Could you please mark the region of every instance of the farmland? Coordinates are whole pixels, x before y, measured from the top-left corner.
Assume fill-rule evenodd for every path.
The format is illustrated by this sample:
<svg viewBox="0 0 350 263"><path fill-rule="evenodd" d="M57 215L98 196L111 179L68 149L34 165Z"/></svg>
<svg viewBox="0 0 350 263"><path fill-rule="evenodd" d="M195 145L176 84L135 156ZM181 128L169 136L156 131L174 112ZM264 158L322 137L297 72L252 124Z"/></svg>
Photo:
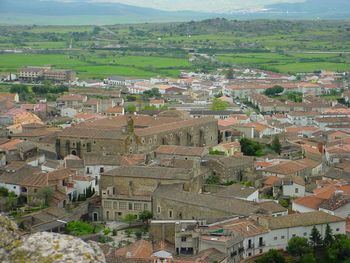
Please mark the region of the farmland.
<svg viewBox="0 0 350 263"><path fill-rule="evenodd" d="M117 75L134 77L177 76L181 70L206 71L214 70L219 67L228 67L233 65L239 67L253 67L285 73L311 72L321 70L350 71L350 21L335 21L303 22L259 20L253 21L231 21L223 19L214 19L199 22L179 23L121 25L99 26L0 26L0 72L13 72L24 66L32 65L37 66L49 65L59 68L67 68L75 70L80 78L102 78L108 75ZM215 59L209 60L193 60L189 50L194 50L202 54L207 54ZM5 53L1 51L10 50L19 50L23 53Z"/></svg>
<svg viewBox="0 0 350 263"><path fill-rule="evenodd" d="M107 76L105 75L115 75L139 77L150 77L159 75L176 76L180 73L180 69L184 70L191 67L191 65L186 58L171 58L155 56L137 56L107 55L104 53L81 53L72 55L58 54L0 54L0 72L13 72L22 67L30 65L37 66L50 65L57 68L70 69L76 70L80 77L85 78L102 78Z"/></svg>

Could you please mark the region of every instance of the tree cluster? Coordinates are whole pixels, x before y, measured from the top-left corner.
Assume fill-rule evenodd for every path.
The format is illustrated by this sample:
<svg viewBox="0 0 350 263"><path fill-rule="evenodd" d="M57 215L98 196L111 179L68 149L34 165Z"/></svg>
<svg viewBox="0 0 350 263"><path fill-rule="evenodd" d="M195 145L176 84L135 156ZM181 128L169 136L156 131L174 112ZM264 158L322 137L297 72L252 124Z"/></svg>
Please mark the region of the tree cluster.
<svg viewBox="0 0 350 263"><path fill-rule="evenodd" d="M284 89L282 86L276 85L271 88L266 89L264 93L265 93L266 96L275 96L280 94L283 93Z"/></svg>
<svg viewBox="0 0 350 263"><path fill-rule="evenodd" d="M152 98L157 98L157 99L161 98L161 94L158 88L152 88L151 90L147 90L143 92L144 99L145 98L147 99Z"/></svg>
<svg viewBox="0 0 350 263"><path fill-rule="evenodd" d="M211 109L211 110L218 111L222 110L226 110L228 107L229 106L227 102L223 101L218 98L214 98L212 102Z"/></svg>
<svg viewBox="0 0 350 263"><path fill-rule="evenodd" d="M264 154L263 150L263 146L258 142L251 140L247 138L243 138L240 140L241 150L244 155L251 156L263 156Z"/></svg>

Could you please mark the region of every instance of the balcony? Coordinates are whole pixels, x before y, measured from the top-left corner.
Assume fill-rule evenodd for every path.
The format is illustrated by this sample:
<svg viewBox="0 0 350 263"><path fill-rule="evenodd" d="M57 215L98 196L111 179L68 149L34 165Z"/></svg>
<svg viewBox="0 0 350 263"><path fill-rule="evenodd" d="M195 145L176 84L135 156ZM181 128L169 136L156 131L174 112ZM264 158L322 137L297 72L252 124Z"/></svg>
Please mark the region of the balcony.
<svg viewBox="0 0 350 263"><path fill-rule="evenodd" d="M248 249L254 249L254 244L248 244L247 250Z"/></svg>
<svg viewBox="0 0 350 263"><path fill-rule="evenodd" d="M266 242L264 240L263 242L259 242L258 247L265 247L266 246Z"/></svg>

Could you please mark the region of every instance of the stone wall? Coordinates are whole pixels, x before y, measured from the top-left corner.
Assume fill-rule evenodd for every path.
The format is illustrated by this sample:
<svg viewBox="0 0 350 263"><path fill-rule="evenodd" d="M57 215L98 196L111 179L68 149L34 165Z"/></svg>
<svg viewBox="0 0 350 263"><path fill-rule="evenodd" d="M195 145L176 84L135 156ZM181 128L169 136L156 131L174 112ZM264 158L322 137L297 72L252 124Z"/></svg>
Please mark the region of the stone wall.
<svg viewBox="0 0 350 263"><path fill-rule="evenodd" d="M195 203L191 204L184 204L175 200L173 200L162 198L157 198L157 195L154 195L152 202L153 204L153 215L155 219L160 220L179 220L204 219L202 218L208 219L221 218L232 215L232 212L228 211L217 210L210 208L205 207ZM169 216L171 211L172 217Z"/></svg>

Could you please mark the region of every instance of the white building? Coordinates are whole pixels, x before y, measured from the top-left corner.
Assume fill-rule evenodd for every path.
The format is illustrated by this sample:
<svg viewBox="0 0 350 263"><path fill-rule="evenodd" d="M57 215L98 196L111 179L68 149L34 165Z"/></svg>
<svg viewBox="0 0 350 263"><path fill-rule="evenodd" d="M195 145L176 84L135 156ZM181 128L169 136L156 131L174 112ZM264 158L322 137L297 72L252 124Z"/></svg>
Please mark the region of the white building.
<svg viewBox="0 0 350 263"><path fill-rule="evenodd" d="M102 155L94 154L90 154L85 156L84 161L84 175L94 178L96 186L100 185L99 184L100 178L102 173L107 172L113 169L117 168L121 165L122 157L120 156L114 156ZM98 189L96 189L97 191L98 193Z"/></svg>
<svg viewBox="0 0 350 263"><path fill-rule="evenodd" d="M247 218L235 220L224 221L224 222L215 224L216 227L221 227L226 230L229 230L244 236L243 247L244 245L244 257L248 257L258 255L267 252L271 249L286 249L287 246L290 239L297 236L300 237L304 237L308 239L314 226L318 229L321 235L324 236L327 223L330 226L334 234L346 234L346 220L323 212L317 211L301 214L294 214L277 217L267 217Z"/></svg>
<svg viewBox="0 0 350 263"><path fill-rule="evenodd" d="M74 181L74 187L77 191L78 194L84 194L87 188L91 187L91 189L95 189L96 192L97 188L96 190L95 178L88 176L73 176L72 180Z"/></svg>
<svg viewBox="0 0 350 263"><path fill-rule="evenodd" d="M350 215L350 196L346 195L345 194L344 196L342 191L337 191L330 199L326 200L320 205L319 210L329 214L344 218L348 218Z"/></svg>

